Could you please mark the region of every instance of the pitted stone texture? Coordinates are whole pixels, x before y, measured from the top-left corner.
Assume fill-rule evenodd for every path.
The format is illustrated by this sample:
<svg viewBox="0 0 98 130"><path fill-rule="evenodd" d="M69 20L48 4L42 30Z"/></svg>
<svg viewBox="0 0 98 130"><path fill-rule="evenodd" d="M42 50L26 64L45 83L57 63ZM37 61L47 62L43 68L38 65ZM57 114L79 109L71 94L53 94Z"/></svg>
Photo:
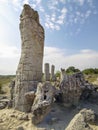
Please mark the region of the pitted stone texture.
<svg viewBox="0 0 98 130"><path fill-rule="evenodd" d="M51 79L52 81L56 81L56 77L54 71L55 73L55 66L53 64L51 67Z"/></svg>
<svg viewBox="0 0 98 130"><path fill-rule="evenodd" d="M45 68L45 81L50 81L50 75L49 70L50 72L49 67L49 63L45 63L44 70Z"/></svg>
<svg viewBox="0 0 98 130"><path fill-rule="evenodd" d="M15 84L15 80L12 80L10 83L9 88L10 86L10 95L12 101L14 97L14 95Z"/></svg>
<svg viewBox="0 0 98 130"><path fill-rule="evenodd" d="M30 100L29 102L26 94L30 92L34 93L33 92L35 93L36 91L37 86L38 82L30 81L31 82L23 81L19 84L19 87L14 89L16 89L15 93L16 91L15 100L15 109L17 109L21 111L27 112L31 111L31 107L33 103L33 99L34 100L32 96L32 101Z"/></svg>
<svg viewBox="0 0 98 130"><path fill-rule="evenodd" d="M39 17L37 11L35 11L28 5L24 5L24 7L21 15L20 16L20 29L22 45L21 46L21 56L18 67L16 74L15 89L15 108L22 111L28 111L31 106L30 105L27 100L25 96L25 92L26 93L30 91L35 91L35 90L37 86L37 82L42 80L42 68L43 58L44 40L44 30L42 26L40 25L39 21Z"/></svg>
<svg viewBox="0 0 98 130"><path fill-rule="evenodd" d="M88 123L94 123L95 119L95 115L94 111L85 109L82 110L76 115L75 116L71 121L66 129L67 130L93 130L89 125Z"/></svg>
<svg viewBox="0 0 98 130"><path fill-rule="evenodd" d="M85 80L83 74L81 72L73 74L74 75L67 75L64 71L64 69L62 69L61 72L61 79L60 88L62 95L62 99L65 106L69 106L73 105L77 106L78 103L81 97L84 99L86 99L89 95L90 97L90 95L94 90L94 86L86 81ZM84 94L85 91L85 96Z"/></svg>
<svg viewBox="0 0 98 130"><path fill-rule="evenodd" d="M25 97L29 104L30 102L31 106L30 104L31 107L35 98L35 92L34 91L30 91L30 92L25 93Z"/></svg>
<svg viewBox="0 0 98 130"><path fill-rule="evenodd" d="M32 108L33 117L32 118L32 122L35 124L40 123L43 119L49 112L51 109L51 107L53 100L54 93L53 88L50 82L46 81L48 82L43 83L39 83L37 89L36 95Z"/></svg>
<svg viewBox="0 0 98 130"><path fill-rule="evenodd" d="M63 78L63 79L60 84L60 88L62 95L62 99L65 106L70 107L71 105L75 105L75 107L78 103L82 92L81 87L81 82L82 78L80 75L80 78L77 74L71 75L69 75L65 74Z"/></svg>

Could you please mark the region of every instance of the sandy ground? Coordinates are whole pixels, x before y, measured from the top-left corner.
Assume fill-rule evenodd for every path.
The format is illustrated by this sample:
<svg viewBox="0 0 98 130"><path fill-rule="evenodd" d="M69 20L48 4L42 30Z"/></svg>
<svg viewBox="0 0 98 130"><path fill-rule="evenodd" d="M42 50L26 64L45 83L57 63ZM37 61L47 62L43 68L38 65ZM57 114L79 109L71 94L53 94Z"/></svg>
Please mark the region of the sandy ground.
<svg viewBox="0 0 98 130"><path fill-rule="evenodd" d="M26 121L22 120L19 120L18 117L19 117L24 114L24 113L11 109L2 109L4 110L0 110L0 130L17 130L15 129L21 126L22 126L26 129L24 130L37 130L35 126L32 124L30 120ZM16 116L13 116L14 115Z"/></svg>
<svg viewBox="0 0 98 130"><path fill-rule="evenodd" d="M82 103L77 107L79 108L65 108L59 104L53 104L51 111L43 121L43 122L39 124L36 126L35 126L31 123L31 119L30 121L32 115L30 113L29 115L29 119L28 121L20 120L19 119L20 116L24 115L24 113L11 109L6 109L8 108L1 110L0 111L0 130L15 130L20 126L21 126L26 130L41 130L41 128L46 128L48 130L66 130L66 128L69 123L75 114L79 112L80 108L82 109L83 108L89 108L93 109L98 115L98 105L96 105L85 102L86 103ZM96 125L92 125L93 130L98 130L98 122Z"/></svg>

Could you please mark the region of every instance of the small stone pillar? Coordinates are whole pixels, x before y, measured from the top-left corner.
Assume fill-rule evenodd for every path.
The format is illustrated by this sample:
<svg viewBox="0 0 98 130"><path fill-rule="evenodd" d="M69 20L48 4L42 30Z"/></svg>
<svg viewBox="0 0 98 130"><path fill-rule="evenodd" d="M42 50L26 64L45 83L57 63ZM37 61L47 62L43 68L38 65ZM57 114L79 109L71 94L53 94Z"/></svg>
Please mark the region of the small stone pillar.
<svg viewBox="0 0 98 130"><path fill-rule="evenodd" d="M44 70L45 68L45 81L50 81L50 77L49 68L49 63L45 63Z"/></svg>
<svg viewBox="0 0 98 130"><path fill-rule="evenodd" d="M51 67L51 80L54 81L56 80L55 73L54 75L55 67L53 64Z"/></svg>

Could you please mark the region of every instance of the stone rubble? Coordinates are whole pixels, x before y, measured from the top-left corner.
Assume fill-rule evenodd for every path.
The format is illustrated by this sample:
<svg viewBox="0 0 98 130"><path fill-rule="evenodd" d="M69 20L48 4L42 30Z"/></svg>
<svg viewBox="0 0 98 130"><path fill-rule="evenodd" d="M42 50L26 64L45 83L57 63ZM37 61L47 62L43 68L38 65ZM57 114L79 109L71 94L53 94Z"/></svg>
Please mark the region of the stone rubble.
<svg viewBox="0 0 98 130"><path fill-rule="evenodd" d="M75 116L71 121L66 129L67 130L93 130L89 125L90 122L91 124L95 122L95 115L94 111L85 109L82 110L77 114Z"/></svg>
<svg viewBox="0 0 98 130"><path fill-rule="evenodd" d="M53 99L54 95L53 87L50 82L46 81L48 82L43 83L39 83L37 87L37 90L35 99L32 107L32 112L33 114L32 121L35 125L36 124L42 121L45 116L50 112L52 103L53 103Z"/></svg>
<svg viewBox="0 0 98 130"><path fill-rule="evenodd" d="M58 92L62 94L62 100L64 104L64 105L68 107L73 105L77 106L81 98L85 100L86 99L90 96L91 96L91 95L94 91L94 85L91 84L87 82L84 78L83 74L80 72L76 73L72 75L68 75L66 74L64 69L61 69L61 77L60 88L60 92Z"/></svg>
<svg viewBox="0 0 98 130"><path fill-rule="evenodd" d="M0 109L2 109L6 108L9 102L9 99L1 99L0 102Z"/></svg>

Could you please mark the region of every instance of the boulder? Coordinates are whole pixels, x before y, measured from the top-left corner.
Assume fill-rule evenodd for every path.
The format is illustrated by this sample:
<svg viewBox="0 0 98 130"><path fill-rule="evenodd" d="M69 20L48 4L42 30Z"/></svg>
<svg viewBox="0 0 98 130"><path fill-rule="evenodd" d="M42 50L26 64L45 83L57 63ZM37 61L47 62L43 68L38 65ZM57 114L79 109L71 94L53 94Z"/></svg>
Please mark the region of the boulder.
<svg viewBox="0 0 98 130"><path fill-rule="evenodd" d="M61 76L60 89L62 96L62 101L64 105L69 107L73 105L76 106L77 106L81 98L81 100L89 100L90 102L89 98L91 97L92 100L92 95L95 91L94 85L85 80L85 79L82 73L80 72L70 75L66 74L66 73L64 69L61 69Z"/></svg>
<svg viewBox="0 0 98 130"><path fill-rule="evenodd" d="M17 130L23 130L25 129L21 126L20 126L15 129Z"/></svg>
<svg viewBox="0 0 98 130"><path fill-rule="evenodd" d="M6 106L4 103L0 103L0 109L4 109Z"/></svg>
<svg viewBox="0 0 98 130"><path fill-rule="evenodd" d="M83 117L85 122L90 123L91 123L91 124L95 122L96 116L96 115L93 110L89 109L84 109L79 112L83 115Z"/></svg>
<svg viewBox="0 0 98 130"><path fill-rule="evenodd" d="M30 91L30 92L25 93L25 97L30 105L31 107L34 101L35 96L35 92L34 91Z"/></svg>
<svg viewBox="0 0 98 130"><path fill-rule="evenodd" d="M66 75L68 74L64 73L64 70L61 70L61 75L62 73L61 77L62 81L61 79L60 86L60 90L62 94L61 93L62 97L62 101L64 105L64 106L69 107L73 105L77 106L81 95L82 93L81 86L80 88L81 84L81 80L83 80L82 74L81 73L77 73L72 75Z"/></svg>
<svg viewBox="0 0 98 130"><path fill-rule="evenodd" d="M95 115L94 111L85 109L82 110L77 114L75 116L71 121L66 129L67 130L93 130L89 125L89 123L94 123L95 119Z"/></svg>
<svg viewBox="0 0 98 130"><path fill-rule="evenodd" d="M50 112L52 103L53 101L53 94L54 96L53 88L50 82L46 81L48 82L43 83L39 83L37 87L36 97L35 98L32 108L32 112L33 114L32 119L32 123L36 124L42 121L45 116Z"/></svg>
<svg viewBox="0 0 98 130"><path fill-rule="evenodd" d="M22 114L24 115L20 115L18 118L19 120L23 120L28 121L29 119L28 115L26 114Z"/></svg>
<svg viewBox="0 0 98 130"><path fill-rule="evenodd" d="M4 109L8 104L9 100L7 99L3 99L1 100L0 101L0 109Z"/></svg>

